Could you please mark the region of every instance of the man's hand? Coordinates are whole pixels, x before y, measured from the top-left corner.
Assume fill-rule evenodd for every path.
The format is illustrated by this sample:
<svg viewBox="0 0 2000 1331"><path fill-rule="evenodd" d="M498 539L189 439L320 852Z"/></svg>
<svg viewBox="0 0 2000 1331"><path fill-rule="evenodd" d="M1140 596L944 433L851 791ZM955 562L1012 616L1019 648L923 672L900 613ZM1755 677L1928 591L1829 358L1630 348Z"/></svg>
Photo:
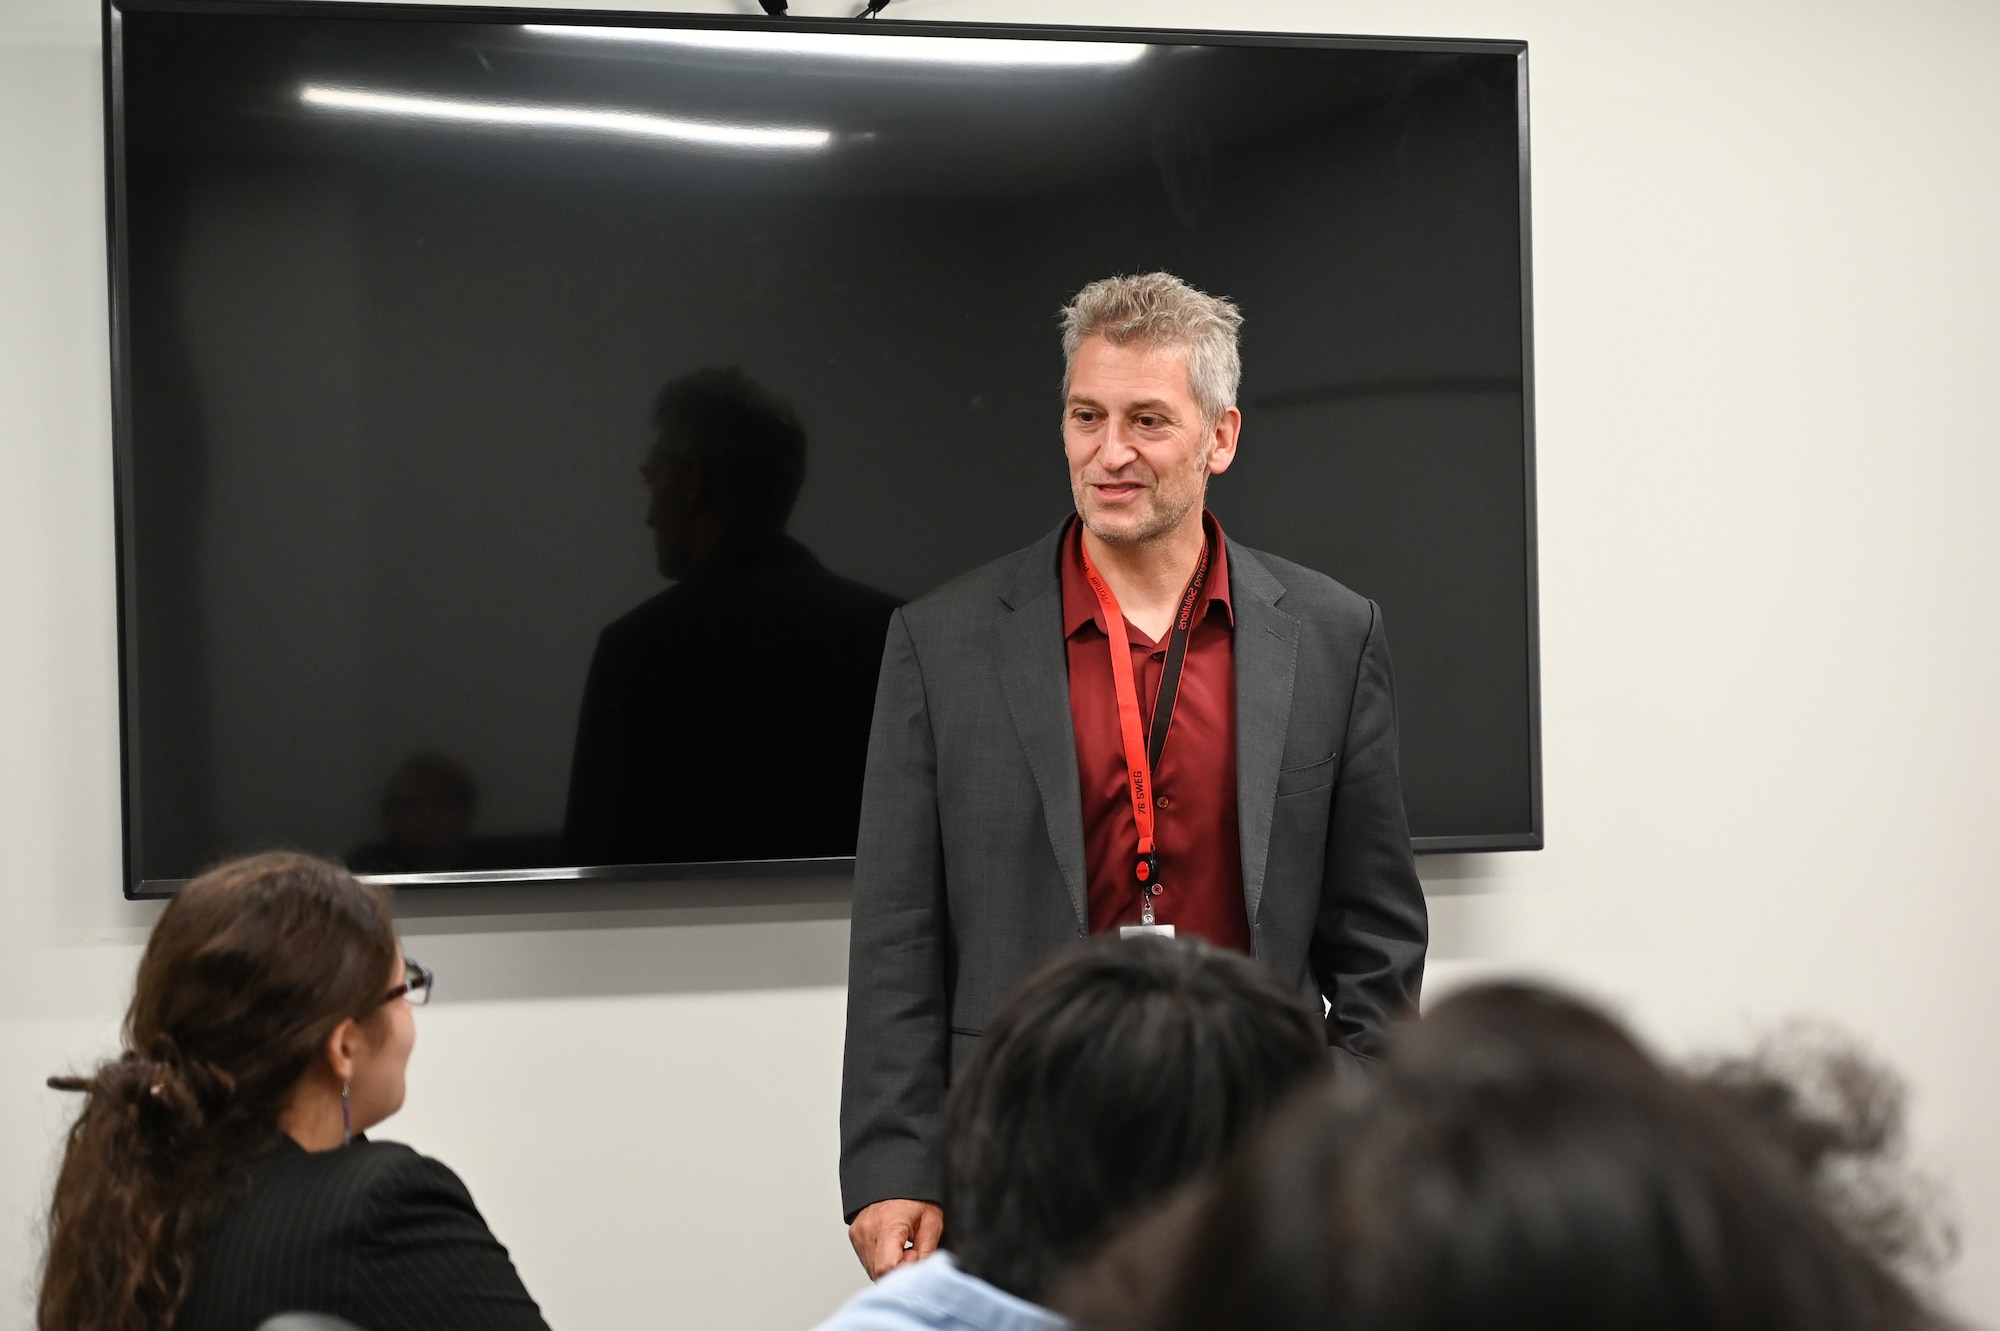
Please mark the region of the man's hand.
<svg viewBox="0 0 2000 1331"><path fill-rule="evenodd" d="M942 1232L943 1216L941 1208L933 1203L907 1199L890 1199L871 1204L860 1211L850 1227L850 1241L869 1278L873 1281L898 1265L923 1259L936 1249Z"/></svg>

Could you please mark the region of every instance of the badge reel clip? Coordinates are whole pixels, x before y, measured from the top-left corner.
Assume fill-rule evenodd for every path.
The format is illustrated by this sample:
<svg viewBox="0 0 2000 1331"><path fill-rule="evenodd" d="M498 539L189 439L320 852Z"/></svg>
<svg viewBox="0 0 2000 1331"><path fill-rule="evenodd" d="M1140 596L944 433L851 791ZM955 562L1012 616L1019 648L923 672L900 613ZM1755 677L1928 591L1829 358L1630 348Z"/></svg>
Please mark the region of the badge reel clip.
<svg viewBox="0 0 2000 1331"><path fill-rule="evenodd" d="M1135 865L1135 875L1140 885L1142 904L1141 924L1120 926L1120 938L1147 936L1172 937L1176 934L1174 926L1156 923L1152 900L1164 890L1158 879L1158 858L1156 852L1148 851L1140 855Z"/></svg>

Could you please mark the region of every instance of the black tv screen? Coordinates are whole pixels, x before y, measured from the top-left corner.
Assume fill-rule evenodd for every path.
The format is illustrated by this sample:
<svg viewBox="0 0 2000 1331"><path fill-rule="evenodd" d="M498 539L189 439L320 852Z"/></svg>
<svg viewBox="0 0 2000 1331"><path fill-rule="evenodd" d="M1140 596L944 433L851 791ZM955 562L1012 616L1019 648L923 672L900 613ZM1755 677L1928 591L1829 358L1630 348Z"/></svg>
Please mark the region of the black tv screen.
<svg viewBox="0 0 2000 1331"><path fill-rule="evenodd" d="M892 607L1054 529L1072 511L1060 442L1058 308L1091 279L1165 268L1243 309L1242 451L1209 500L1229 536L1325 572L1381 603L1397 670L1406 802L1418 850L1540 846L1524 53L1522 44L377 6L124 0L106 8L128 893L165 892L223 854L299 846L402 883L652 876L834 864L851 855L875 671ZM755 539L700 526L654 447L695 420L730 420L744 448L706 466L782 517Z"/></svg>

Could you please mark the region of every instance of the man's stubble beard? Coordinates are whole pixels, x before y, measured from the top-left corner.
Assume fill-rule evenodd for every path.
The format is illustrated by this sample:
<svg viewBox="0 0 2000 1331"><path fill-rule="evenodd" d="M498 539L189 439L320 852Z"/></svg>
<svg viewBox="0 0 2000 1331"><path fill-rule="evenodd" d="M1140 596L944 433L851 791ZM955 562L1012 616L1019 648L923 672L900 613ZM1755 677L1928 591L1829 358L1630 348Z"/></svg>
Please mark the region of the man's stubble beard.
<svg viewBox="0 0 2000 1331"><path fill-rule="evenodd" d="M1193 494L1188 502L1168 511L1157 508L1136 530L1117 532L1105 530L1089 516L1086 501L1088 486L1081 478L1072 478L1073 501L1080 519L1091 534L1106 544L1137 546L1156 539L1178 527L1190 513L1200 508L1205 500L1208 458L1212 449L1204 448L1194 464L1193 470L1197 478ZM1157 497L1161 492L1157 484L1152 493Z"/></svg>

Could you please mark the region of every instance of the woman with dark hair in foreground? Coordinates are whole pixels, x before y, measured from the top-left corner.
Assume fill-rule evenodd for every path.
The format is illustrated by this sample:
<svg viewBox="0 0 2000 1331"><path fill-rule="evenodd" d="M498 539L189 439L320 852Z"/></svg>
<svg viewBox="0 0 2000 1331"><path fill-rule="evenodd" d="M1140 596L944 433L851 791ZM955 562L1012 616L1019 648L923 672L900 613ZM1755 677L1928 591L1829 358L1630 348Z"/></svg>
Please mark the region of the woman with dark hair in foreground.
<svg viewBox="0 0 2000 1331"><path fill-rule="evenodd" d="M292 1310L338 1314L371 1331L545 1331L540 1312L452 1171L398 1144L369 1142L361 1134L402 1107L405 1067L415 1040L411 1002L429 997L430 973L404 959L384 900L336 865L301 855L267 854L223 864L189 883L164 909L147 943L124 1028L124 1052L85 1078L51 1078L51 1086L84 1093L83 1108L70 1133L53 1200L38 1314L40 1331L252 1331L267 1317Z"/></svg>
<svg viewBox="0 0 2000 1331"><path fill-rule="evenodd" d="M1369 1087L1307 1096L1211 1186L1123 1240L1057 1303L1087 1325L1122 1331L1516 1331L1907 1331L1944 1326L1876 1253L1838 1224L1811 1174L1811 1160L1771 1122L1769 1095L1754 1113L1736 1087L1676 1075L1657 1065L1618 1025L1581 1003L1527 985L1489 985L1455 996L1400 1034L1381 1073Z"/></svg>
<svg viewBox="0 0 2000 1331"><path fill-rule="evenodd" d="M1063 1321L1042 1305L1066 1273L1090 1261L1118 1229L1227 1157L1296 1089L1332 1077L1324 1027L1273 972L1246 956L1191 938L1103 936L1060 952L1029 978L996 1015L956 1077L945 1101L942 1146L945 1234L937 1251L893 1269L838 1310L818 1331L1062 1331Z"/></svg>

